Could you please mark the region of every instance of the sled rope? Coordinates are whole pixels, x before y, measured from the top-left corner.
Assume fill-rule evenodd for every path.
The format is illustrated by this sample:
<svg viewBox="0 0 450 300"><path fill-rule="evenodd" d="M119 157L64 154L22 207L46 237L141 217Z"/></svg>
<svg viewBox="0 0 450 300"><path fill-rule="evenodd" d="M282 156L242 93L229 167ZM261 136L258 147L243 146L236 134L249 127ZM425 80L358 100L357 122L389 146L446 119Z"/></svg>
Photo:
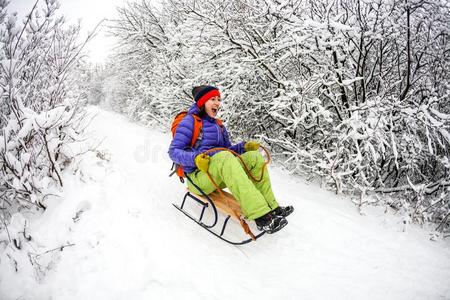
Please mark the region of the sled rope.
<svg viewBox="0 0 450 300"><path fill-rule="evenodd" d="M226 151L230 152L240 160L243 166L246 173L252 180L256 182L260 182L264 175L264 171L268 163L270 163L271 159L270 155L268 151L264 146L260 146L265 152L267 156L268 160L263 164L261 175L259 179L255 179L239 154L234 151L227 148L218 147L209 149L200 155L205 155L211 152L220 151ZM230 204L228 198L224 194L220 188L213 179L208 170L206 173L209 179L216 189L226 201L227 206L230 208L234 215L239 221L246 234L250 236L252 240L256 240L255 236L252 232L250 228L242 216L237 212L233 208Z"/></svg>

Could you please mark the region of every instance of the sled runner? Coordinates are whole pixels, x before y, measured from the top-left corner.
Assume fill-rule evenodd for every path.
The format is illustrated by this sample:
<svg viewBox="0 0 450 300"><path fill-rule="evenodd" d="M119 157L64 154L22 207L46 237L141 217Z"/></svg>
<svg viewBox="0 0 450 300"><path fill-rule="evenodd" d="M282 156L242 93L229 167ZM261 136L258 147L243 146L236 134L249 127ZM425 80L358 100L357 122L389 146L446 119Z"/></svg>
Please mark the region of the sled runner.
<svg viewBox="0 0 450 300"><path fill-rule="evenodd" d="M239 204L233 196L233 195L222 190L220 192L217 190L207 196L199 187L192 182L187 174L185 174L186 178L191 183L200 191L202 195L198 195L194 194L189 191L184 195L182 202L180 206L173 204L175 208L184 213L186 216L217 237L226 242L235 245L242 245L254 241L263 235L266 232L261 232L256 235L254 235L249 226L244 219ZM240 223L240 225L246 234L251 237L240 241L232 241L224 237L225 232L230 218ZM198 203L201 207L200 216L197 218L193 216L184 209L186 202L188 198ZM210 207L213 213L213 219L208 222L211 224L207 224L203 221L205 213L205 211ZM225 216L226 216L222 224L219 224L219 212Z"/></svg>

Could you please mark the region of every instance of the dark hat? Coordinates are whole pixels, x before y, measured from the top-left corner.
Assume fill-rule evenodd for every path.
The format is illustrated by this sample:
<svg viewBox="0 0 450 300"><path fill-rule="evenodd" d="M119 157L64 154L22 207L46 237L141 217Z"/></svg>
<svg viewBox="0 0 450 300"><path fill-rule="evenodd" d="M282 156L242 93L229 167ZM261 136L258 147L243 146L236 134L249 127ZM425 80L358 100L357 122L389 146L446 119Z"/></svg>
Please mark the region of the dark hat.
<svg viewBox="0 0 450 300"><path fill-rule="evenodd" d="M220 93L217 87L212 86L208 85L201 85L203 86L194 87L192 90L192 94L197 105L200 108L210 99L216 96L220 97Z"/></svg>

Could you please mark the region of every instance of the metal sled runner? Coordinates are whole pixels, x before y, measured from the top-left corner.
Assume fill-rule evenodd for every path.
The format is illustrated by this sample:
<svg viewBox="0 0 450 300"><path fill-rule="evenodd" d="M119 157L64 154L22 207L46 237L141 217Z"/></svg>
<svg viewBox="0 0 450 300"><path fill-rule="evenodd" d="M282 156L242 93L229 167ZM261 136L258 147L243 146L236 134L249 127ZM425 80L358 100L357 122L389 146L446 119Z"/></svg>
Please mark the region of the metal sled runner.
<svg viewBox="0 0 450 300"><path fill-rule="evenodd" d="M240 206L232 194L222 191L218 192L217 190L208 195L190 180L190 178L186 175L187 179L201 192L201 196L192 193L188 191L184 196L180 206L173 204L175 208L176 208L192 220L211 233L225 242L235 245L242 245L254 241L263 235L266 232L261 232L256 235L253 234L243 217ZM224 237L224 236L230 217L239 222L244 232L250 236L250 238L239 241L232 241ZM201 206L200 216L197 218L193 216L184 209L186 202L188 198L193 200ZM203 222L205 211L211 206L213 213L213 218L209 221L210 225ZM219 211L226 216L222 224L219 226ZM217 227L221 227L219 233L214 230L212 230Z"/></svg>

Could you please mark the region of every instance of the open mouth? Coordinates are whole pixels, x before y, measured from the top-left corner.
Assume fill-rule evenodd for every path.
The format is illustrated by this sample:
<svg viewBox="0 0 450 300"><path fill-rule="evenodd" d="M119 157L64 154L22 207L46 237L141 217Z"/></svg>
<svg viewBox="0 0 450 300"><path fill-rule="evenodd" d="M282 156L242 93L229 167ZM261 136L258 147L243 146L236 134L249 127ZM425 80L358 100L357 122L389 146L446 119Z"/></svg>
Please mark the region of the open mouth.
<svg viewBox="0 0 450 300"><path fill-rule="evenodd" d="M218 109L216 108L212 108L212 111L215 115L218 111Z"/></svg>

